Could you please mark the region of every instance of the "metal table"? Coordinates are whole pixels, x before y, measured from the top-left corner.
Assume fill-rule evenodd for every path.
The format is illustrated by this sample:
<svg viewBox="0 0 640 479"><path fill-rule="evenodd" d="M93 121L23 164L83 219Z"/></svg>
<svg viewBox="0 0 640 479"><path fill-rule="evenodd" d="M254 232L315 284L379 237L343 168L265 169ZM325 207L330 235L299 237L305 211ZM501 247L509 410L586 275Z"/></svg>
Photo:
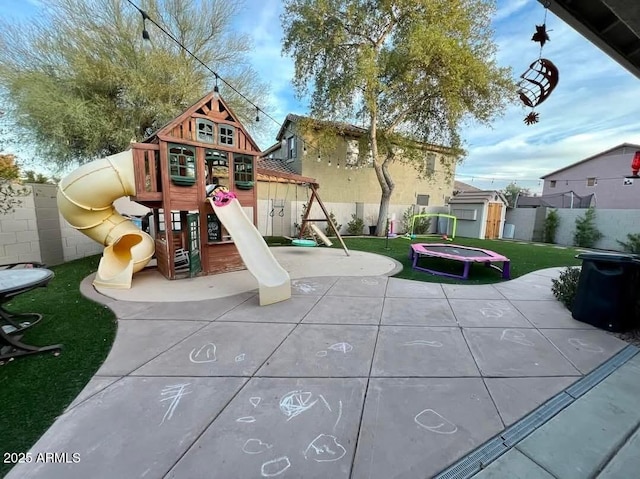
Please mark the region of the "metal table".
<svg viewBox="0 0 640 479"><path fill-rule="evenodd" d="M50 351L59 351L63 346L58 345L38 347L25 344L20 341L21 337L18 333L40 321L42 317L39 313L25 313L15 314L6 310L2 305L20 294L27 292L38 287L45 287L54 276L53 272L44 268L25 268L21 269L10 269L0 270L0 362L15 357Z"/></svg>

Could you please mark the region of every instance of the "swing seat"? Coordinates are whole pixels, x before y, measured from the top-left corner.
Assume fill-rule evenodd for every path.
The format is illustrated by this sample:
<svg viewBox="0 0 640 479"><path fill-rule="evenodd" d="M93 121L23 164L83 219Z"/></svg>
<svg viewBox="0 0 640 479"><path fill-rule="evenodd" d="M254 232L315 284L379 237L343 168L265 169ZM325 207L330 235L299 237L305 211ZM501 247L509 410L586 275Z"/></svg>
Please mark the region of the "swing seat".
<svg viewBox="0 0 640 479"><path fill-rule="evenodd" d="M294 239L292 240L292 244L293 246L312 247L316 247L317 245L316 241L305 239Z"/></svg>

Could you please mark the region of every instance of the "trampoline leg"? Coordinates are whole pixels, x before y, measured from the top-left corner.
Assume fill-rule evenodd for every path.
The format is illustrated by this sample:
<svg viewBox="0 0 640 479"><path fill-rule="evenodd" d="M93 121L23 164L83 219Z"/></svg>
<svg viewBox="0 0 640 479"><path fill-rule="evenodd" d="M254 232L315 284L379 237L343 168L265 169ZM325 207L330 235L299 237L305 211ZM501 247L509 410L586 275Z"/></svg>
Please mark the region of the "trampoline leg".
<svg viewBox="0 0 640 479"><path fill-rule="evenodd" d="M502 278L505 279L510 279L510 261L504 261L503 263Z"/></svg>
<svg viewBox="0 0 640 479"><path fill-rule="evenodd" d="M462 279L468 279L468 276L470 268L471 262L467 261L465 261L464 264L464 269Z"/></svg>

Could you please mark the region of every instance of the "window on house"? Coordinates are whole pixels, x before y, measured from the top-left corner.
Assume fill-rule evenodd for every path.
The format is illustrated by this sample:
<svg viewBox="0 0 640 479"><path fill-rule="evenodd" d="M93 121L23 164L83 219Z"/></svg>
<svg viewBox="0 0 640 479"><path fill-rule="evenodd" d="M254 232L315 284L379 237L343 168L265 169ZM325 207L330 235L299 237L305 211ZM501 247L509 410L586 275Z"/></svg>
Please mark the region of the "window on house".
<svg viewBox="0 0 640 479"><path fill-rule="evenodd" d="M234 145L234 141L235 127L228 125L219 125L219 144L223 145L232 146Z"/></svg>
<svg viewBox="0 0 640 479"><path fill-rule="evenodd" d="M549 182L550 188L555 188L556 186L556 180L552 180Z"/></svg>
<svg viewBox="0 0 640 479"><path fill-rule="evenodd" d="M591 178L587 178L587 185L588 187L592 187L597 185L597 178L593 177L589 177Z"/></svg>
<svg viewBox="0 0 640 479"><path fill-rule="evenodd" d="M351 165L357 164L359 155L359 144L358 140L348 140L346 146L346 164Z"/></svg>
<svg viewBox="0 0 640 479"><path fill-rule="evenodd" d="M214 143L214 123L208 119L197 118L196 121L197 136L197 140L202 142L209 143Z"/></svg>
<svg viewBox="0 0 640 479"><path fill-rule="evenodd" d="M287 159L295 159L296 157L296 145L295 136L294 136L287 138Z"/></svg>
<svg viewBox="0 0 640 479"><path fill-rule="evenodd" d="M429 201L430 195L420 194L418 194L417 197L416 204L420 206L427 206L429 205Z"/></svg>
<svg viewBox="0 0 640 479"><path fill-rule="evenodd" d="M176 184L184 186L189 186L195 184L195 148L191 146L173 144L169 144L169 150L168 154L169 160L169 170L172 181Z"/></svg>
<svg viewBox="0 0 640 479"><path fill-rule="evenodd" d="M436 157L435 153L428 153L425 160L425 169L427 173L433 173L435 172L436 162Z"/></svg>
<svg viewBox="0 0 640 479"><path fill-rule="evenodd" d="M253 157L248 155L234 154L234 182L237 189L251 189L253 186Z"/></svg>

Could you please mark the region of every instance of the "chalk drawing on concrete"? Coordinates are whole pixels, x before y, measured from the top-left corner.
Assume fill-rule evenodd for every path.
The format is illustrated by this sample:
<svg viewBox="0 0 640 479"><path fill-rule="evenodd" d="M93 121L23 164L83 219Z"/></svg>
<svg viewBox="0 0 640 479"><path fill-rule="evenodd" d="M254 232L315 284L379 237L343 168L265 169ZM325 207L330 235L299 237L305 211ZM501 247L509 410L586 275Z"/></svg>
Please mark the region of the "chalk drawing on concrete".
<svg viewBox="0 0 640 479"><path fill-rule="evenodd" d="M414 417L414 421L420 426L432 432L439 434L454 434L458 429L456 425L444 417L433 409L425 409L419 413Z"/></svg>
<svg viewBox="0 0 640 479"><path fill-rule="evenodd" d="M171 420L174 413L183 396L192 392L185 389L191 384L189 383L185 383L183 384L179 384L167 386L162 390L161 395L162 396L161 402L167 401L171 401L166 411L160 424L162 424L167 420Z"/></svg>
<svg viewBox="0 0 640 479"><path fill-rule="evenodd" d="M213 343L207 343L199 348L194 348L190 353L189 358L191 362L196 363L204 363L213 362L217 360L216 355L216 345Z"/></svg>
<svg viewBox="0 0 640 479"><path fill-rule="evenodd" d="M263 477L273 477L277 476L281 474L291 467L290 459L287 456L283 456L263 463L261 469L261 473Z"/></svg>
<svg viewBox="0 0 640 479"><path fill-rule="evenodd" d="M603 353L604 349L599 346L582 340L578 338L571 338L567 340L572 346L578 349L583 350L588 352L599 353Z"/></svg>
<svg viewBox="0 0 640 479"><path fill-rule="evenodd" d="M312 393L308 392L304 392L301 390L296 390L288 393L281 398L279 406L281 411L286 416L288 421L314 406L318 400L316 399L312 401Z"/></svg>
<svg viewBox="0 0 640 479"><path fill-rule="evenodd" d="M437 341L421 340L414 340L403 343L406 346L426 346L439 348L443 346L442 342Z"/></svg>
<svg viewBox="0 0 640 479"><path fill-rule="evenodd" d="M332 462L340 460L346 453L346 449L338 442L336 437L332 435L320 434L308 445L304 452L304 456L307 460L311 459L317 462Z"/></svg>
<svg viewBox="0 0 640 479"><path fill-rule="evenodd" d="M525 333L521 331L509 329L504 329L501 335L500 340L509 341L518 344L526 346L534 346L534 343L527 339Z"/></svg>
<svg viewBox="0 0 640 479"><path fill-rule="evenodd" d="M241 450L247 454L256 455L265 452L273 447L273 445L262 442L260 439L250 438L244 444Z"/></svg>

